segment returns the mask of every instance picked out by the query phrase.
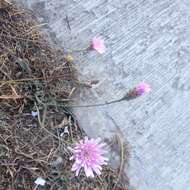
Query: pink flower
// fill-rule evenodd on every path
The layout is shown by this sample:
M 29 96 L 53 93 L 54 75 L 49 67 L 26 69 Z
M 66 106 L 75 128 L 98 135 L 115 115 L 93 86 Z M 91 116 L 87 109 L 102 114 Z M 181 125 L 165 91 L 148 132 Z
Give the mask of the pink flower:
M 106 50 L 106 48 L 104 44 L 104 40 L 100 37 L 93 37 L 91 44 L 91 47 L 101 54 L 103 54 Z
M 89 141 L 88 137 L 85 137 L 84 140 L 80 140 L 78 144 L 77 142 L 76 145 L 73 151 L 73 155 L 70 159 L 75 161 L 73 165 L 71 170 L 76 172 L 76 176 L 78 176 L 81 169 L 82 168 L 84 168 L 85 173 L 87 177 L 94 177 L 94 172 L 98 175 L 102 174 L 101 173 L 102 168 L 101 166 L 105 164 L 107 164 L 108 159 L 102 155 L 105 153 L 104 148 L 105 144 L 104 143 L 100 143 L 100 139 L 90 139 Z
M 133 90 L 134 94 L 139 96 L 145 93 L 151 92 L 149 91 L 151 90 L 149 84 L 145 83 L 146 82 L 142 82 L 138 84 Z

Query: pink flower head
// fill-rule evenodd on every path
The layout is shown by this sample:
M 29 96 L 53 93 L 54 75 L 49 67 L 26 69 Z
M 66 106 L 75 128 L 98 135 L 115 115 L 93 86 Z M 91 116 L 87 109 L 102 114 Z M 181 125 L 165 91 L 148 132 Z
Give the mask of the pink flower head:
M 94 37 L 92 38 L 91 47 L 101 54 L 103 54 L 106 50 L 106 48 L 104 44 L 104 40 L 100 37 Z
M 151 90 L 149 84 L 145 83 L 146 82 L 142 82 L 138 84 L 133 90 L 134 93 L 139 96 L 145 93 L 151 92 L 149 91 Z
M 78 176 L 79 172 L 82 169 L 80 168 L 84 168 L 85 173 L 87 177 L 94 177 L 94 172 L 98 175 L 102 174 L 101 173 L 102 168 L 101 166 L 105 164 L 107 164 L 108 159 L 102 155 L 106 152 L 103 150 L 105 145 L 104 143 L 100 143 L 100 139 L 90 139 L 89 141 L 88 137 L 85 137 L 84 140 L 80 140 L 78 144 L 77 142 L 76 145 L 73 151 L 73 155 L 70 159 L 75 161 L 73 165 L 71 170 L 76 172 L 76 176 Z

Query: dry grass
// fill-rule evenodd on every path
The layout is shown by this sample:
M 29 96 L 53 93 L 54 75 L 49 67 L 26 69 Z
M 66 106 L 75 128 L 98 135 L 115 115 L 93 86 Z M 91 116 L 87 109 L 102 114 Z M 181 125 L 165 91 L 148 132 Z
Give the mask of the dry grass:
M 94 179 L 87 179 L 82 172 L 78 178 L 70 171 L 72 162 L 69 159 L 71 155 L 69 147 L 76 141 L 84 136 L 84 132 L 78 125 L 75 117 L 67 107 L 76 89 L 78 89 L 80 83 L 77 79 L 76 71 L 72 63 L 64 60 L 64 53 L 52 46 L 43 34 L 39 29 L 40 25 L 34 21 L 31 14 L 4 0 L 0 0 L 0 190 L 30 190 L 34 189 L 34 181 L 39 175 L 46 179 L 47 183 L 44 188 L 40 187 L 38 189 L 64 190 L 91 189 L 110 189 L 122 190 L 127 189 L 127 182 L 121 182 L 117 176 L 117 172 L 112 170 L 109 166 L 104 168 L 102 175 Z M 38 117 L 31 116 L 31 111 L 38 111 Z M 63 133 L 66 127 L 69 133 Z

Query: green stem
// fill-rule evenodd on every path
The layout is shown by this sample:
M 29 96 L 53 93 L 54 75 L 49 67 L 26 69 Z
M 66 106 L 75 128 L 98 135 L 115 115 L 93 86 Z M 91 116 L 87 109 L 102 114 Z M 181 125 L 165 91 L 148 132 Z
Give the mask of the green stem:
M 78 52 L 82 52 L 87 51 L 91 49 L 90 45 L 89 47 L 87 47 L 82 49 L 78 49 L 68 50 L 69 53 Z
M 96 104 L 82 105 L 64 105 L 63 107 L 64 107 L 73 108 L 82 108 L 95 107 L 104 106 L 116 103 L 123 101 L 123 99 L 117 99 L 119 100 L 115 100 L 107 102 Z M 46 104 L 50 106 L 54 106 L 56 105 L 50 104 Z M 61 108 L 63 106 L 61 105 L 57 105 L 60 106 L 61 106 Z

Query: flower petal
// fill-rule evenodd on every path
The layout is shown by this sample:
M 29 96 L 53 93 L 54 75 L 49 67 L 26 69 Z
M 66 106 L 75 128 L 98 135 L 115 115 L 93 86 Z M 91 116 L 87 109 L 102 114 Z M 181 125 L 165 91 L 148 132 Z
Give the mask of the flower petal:
M 100 38 L 102 37 L 93 37 L 92 42 L 92 48 L 96 50 L 98 52 L 102 54 L 103 53 L 106 51 L 106 48 L 104 44 L 104 40 L 102 39 Z
M 85 173 L 87 177 L 94 177 L 93 171 L 92 170 L 89 166 L 88 168 L 86 165 L 84 167 Z

